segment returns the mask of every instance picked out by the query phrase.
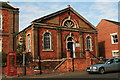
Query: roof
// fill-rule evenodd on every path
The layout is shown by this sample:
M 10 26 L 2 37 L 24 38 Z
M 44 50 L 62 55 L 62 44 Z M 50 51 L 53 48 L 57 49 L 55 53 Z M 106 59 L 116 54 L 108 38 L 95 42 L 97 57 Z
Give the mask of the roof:
M 0 7 L 5 8 L 18 10 L 18 8 L 16 8 L 13 6 L 8 2 L 0 2 Z
M 94 29 L 97 30 L 97 28 L 95 27 L 83 17 L 77 12 L 69 5 L 67 8 L 61 10 L 48 15 L 42 17 L 34 20 L 35 21 L 31 21 L 34 23 L 34 22 L 38 23 L 42 22 L 42 21 L 50 18 L 58 15 L 67 11 L 72 11 L 74 13 L 85 22 Z
M 112 23 L 117 25 L 120 26 L 120 22 L 118 22 L 110 20 L 104 19 L 105 20 Z

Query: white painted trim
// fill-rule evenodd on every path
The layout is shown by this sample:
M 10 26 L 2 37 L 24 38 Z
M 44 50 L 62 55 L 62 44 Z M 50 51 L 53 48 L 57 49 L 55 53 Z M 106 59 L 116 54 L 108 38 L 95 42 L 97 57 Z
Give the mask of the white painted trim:
M 2 38 L 0 38 L 0 52 L 2 52 Z
M 42 42 L 43 47 L 43 51 L 53 51 L 52 48 L 52 36 L 51 32 L 47 30 L 48 31 L 43 32 L 43 39 L 42 37 L 43 44 Z M 45 33 L 49 33 L 50 35 L 50 49 L 44 49 L 44 35 Z
M 113 35 L 117 35 L 117 40 L 118 38 L 118 33 L 111 33 L 113 34 L 109 34 L 111 35 L 111 40 L 112 44 L 118 44 L 118 42 L 116 43 L 113 42 L 113 36 L 112 38 Z
M 4 29 L 3 28 L 3 17 L 1 13 L 0 16 L 0 23 L 1 27 L 0 25 L 0 30 Z
M 27 52 L 31 52 L 31 37 L 31 33 L 28 33 L 26 36 L 27 41 L 26 39 L 27 42 L 26 43 L 27 47 L 26 45 L 27 51 Z M 30 48 L 30 49 L 28 49 L 28 35 L 30 35 L 30 46 L 29 44 Z
M 112 56 L 115 57 L 116 57 L 114 54 L 114 52 L 118 52 L 119 56 L 120 56 L 119 50 L 112 50 Z M 117 57 L 118 57 L 118 56 L 117 55 Z
M 88 34 L 86 37 L 86 42 L 85 40 L 86 44 L 86 51 L 87 49 L 87 37 L 90 37 L 90 44 L 91 48 L 90 51 L 93 51 L 93 43 L 91 35 Z
M 62 25 L 60 26 L 64 26 L 64 24 L 67 20 L 71 20 L 74 24 L 74 27 L 72 28 L 78 28 L 78 25 L 76 20 L 75 19 L 71 19 L 71 17 L 69 15 L 68 18 L 64 19 L 63 18 Z

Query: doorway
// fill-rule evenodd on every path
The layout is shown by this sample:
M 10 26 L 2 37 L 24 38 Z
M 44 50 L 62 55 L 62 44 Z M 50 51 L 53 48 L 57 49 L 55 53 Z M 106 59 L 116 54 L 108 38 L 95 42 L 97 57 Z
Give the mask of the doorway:
M 74 39 L 71 37 L 70 36 L 67 40 L 67 49 L 70 49 L 70 56 L 71 58 L 75 58 L 75 52 Z
M 68 42 L 68 49 L 70 49 L 70 54 L 71 52 L 70 57 L 73 58 L 74 58 L 73 51 L 73 42 Z

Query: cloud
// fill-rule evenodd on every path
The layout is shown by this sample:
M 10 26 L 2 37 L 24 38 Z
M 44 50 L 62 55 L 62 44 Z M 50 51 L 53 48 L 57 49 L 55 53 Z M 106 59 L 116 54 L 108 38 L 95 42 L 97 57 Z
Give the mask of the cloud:
M 118 21 L 118 4 L 116 3 L 108 2 L 104 2 L 98 3 L 100 2 L 96 2 L 91 6 L 90 6 L 87 12 L 83 12 L 84 15 L 90 20 L 94 22 L 96 22 L 95 20 L 101 21 L 99 20 L 103 19 L 107 19 L 111 20 Z M 97 25 L 96 23 L 94 24 Z
M 20 8 L 20 31 L 24 29 L 26 27 L 31 24 L 32 21 L 39 18 L 47 15 L 53 13 L 54 12 L 59 10 L 57 9 L 60 9 L 66 6 L 67 5 L 62 5 L 59 3 L 54 3 L 44 2 L 46 3 L 39 2 L 41 3 L 33 2 L 20 2 L 22 3 L 18 2 L 14 2 L 16 3 L 12 3 L 17 7 Z

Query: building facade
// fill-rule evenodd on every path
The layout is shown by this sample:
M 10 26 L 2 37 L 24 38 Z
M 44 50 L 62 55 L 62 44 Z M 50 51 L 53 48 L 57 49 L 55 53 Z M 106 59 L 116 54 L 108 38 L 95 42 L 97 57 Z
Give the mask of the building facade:
M 15 43 L 17 38 L 16 37 L 16 33 L 20 32 L 19 31 L 19 9 L 14 7 L 10 4 L 7 2 L 0 2 L 0 52 L 4 52 L 8 53 L 10 51 L 14 51 L 16 47 L 16 43 Z
M 120 22 L 113 21 L 104 19 L 102 19 L 100 23 L 97 25 L 98 31 L 98 37 L 99 51 L 100 56 L 107 58 L 118 57 L 120 57 L 120 51 L 119 53 L 120 47 L 120 41 L 119 43 L 120 35 Z
M 73 7 L 68 6 L 68 7 L 64 9 L 48 15 L 41 18 L 37 19 L 33 21 L 32 20 L 32 24 L 20 32 L 19 31 L 18 38 L 18 43 L 22 38 L 21 34 L 24 32 L 26 36 L 25 41 L 26 46 L 26 50 L 27 52 L 31 52 L 34 58 L 35 59 L 37 60 L 39 55 L 41 60 L 45 60 L 58 59 L 66 58 L 66 53 L 68 49 L 70 50 L 71 54 L 70 53 L 71 58 L 78 58 L 83 56 L 86 50 L 89 50 L 93 55 L 97 57 L 98 56 L 97 45 L 97 29 L 89 22 L 72 8 Z

